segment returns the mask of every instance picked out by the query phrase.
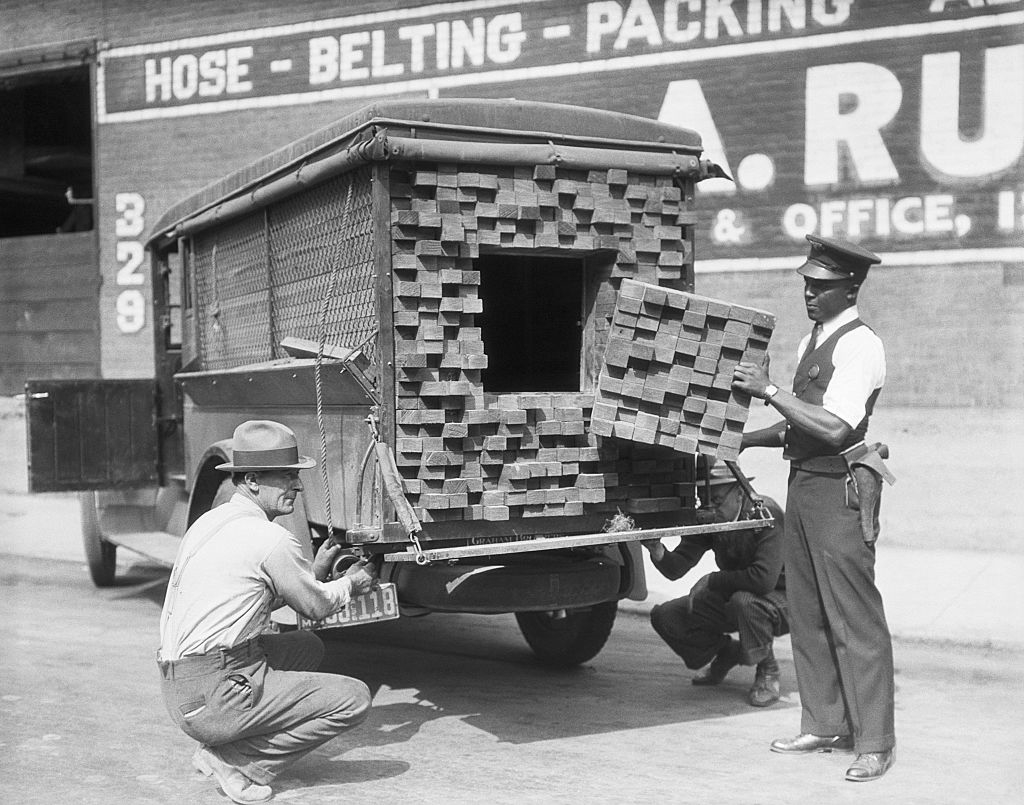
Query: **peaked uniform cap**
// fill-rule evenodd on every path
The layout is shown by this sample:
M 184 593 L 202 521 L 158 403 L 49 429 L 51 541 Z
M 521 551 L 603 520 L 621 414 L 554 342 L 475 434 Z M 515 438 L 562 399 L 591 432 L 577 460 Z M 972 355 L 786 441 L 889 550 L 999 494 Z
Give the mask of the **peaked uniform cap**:
M 854 243 L 811 235 L 806 235 L 806 239 L 811 245 L 808 260 L 796 271 L 808 278 L 830 281 L 852 280 L 860 283 L 865 279 L 871 265 L 880 263 L 881 259 L 875 254 Z
M 218 465 L 215 469 L 228 472 L 278 470 L 291 469 L 308 469 L 317 465 L 313 459 L 299 455 L 296 436 L 291 429 L 280 423 L 269 420 L 249 420 L 241 424 L 235 429 L 232 440 L 232 456 L 231 461 Z

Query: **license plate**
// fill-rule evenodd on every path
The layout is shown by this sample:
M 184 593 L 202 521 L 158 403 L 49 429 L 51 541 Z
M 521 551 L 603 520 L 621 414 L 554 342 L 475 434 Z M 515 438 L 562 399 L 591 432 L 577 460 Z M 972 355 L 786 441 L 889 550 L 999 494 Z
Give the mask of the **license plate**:
M 396 588 L 393 583 L 385 583 L 365 594 L 352 598 L 344 608 L 323 620 L 310 620 L 296 612 L 298 629 L 315 630 L 350 626 L 395 619 L 399 617 Z

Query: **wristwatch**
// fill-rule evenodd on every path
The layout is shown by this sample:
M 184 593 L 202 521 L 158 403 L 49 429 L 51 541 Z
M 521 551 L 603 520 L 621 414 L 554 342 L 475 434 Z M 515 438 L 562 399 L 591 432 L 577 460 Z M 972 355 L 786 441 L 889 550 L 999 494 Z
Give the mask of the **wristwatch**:
M 776 385 L 771 383 L 766 386 L 764 400 L 764 405 L 767 406 L 769 405 L 770 401 L 779 391 L 779 387 Z

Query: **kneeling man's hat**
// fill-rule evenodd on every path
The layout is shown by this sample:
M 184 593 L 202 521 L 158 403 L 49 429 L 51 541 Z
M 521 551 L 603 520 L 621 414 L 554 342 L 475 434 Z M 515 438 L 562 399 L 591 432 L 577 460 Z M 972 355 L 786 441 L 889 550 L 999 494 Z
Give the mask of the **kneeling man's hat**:
M 858 283 L 864 280 L 871 266 L 881 262 L 881 258 L 857 244 L 813 235 L 805 235 L 811 245 L 808 260 L 797 270 L 800 275 L 814 279 L 835 281 L 850 280 Z
M 313 459 L 299 455 L 296 436 L 291 429 L 277 422 L 269 420 L 251 420 L 242 423 L 234 431 L 232 442 L 232 461 L 218 465 L 215 469 L 227 472 L 238 472 L 292 469 L 308 469 L 317 465 Z

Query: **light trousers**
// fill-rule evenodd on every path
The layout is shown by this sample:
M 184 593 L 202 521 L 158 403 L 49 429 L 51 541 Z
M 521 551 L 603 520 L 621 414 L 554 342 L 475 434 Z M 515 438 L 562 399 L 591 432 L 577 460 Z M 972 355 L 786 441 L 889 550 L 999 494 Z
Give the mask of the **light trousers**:
M 285 768 L 343 732 L 361 723 L 367 717 L 372 697 L 366 685 L 357 679 L 334 674 L 316 673 L 325 652 L 321 640 L 311 632 L 298 631 L 276 635 L 268 634 L 232 649 L 170 662 L 159 662 L 165 704 L 173 720 L 189 736 L 208 747 L 256 783 L 269 784 Z

